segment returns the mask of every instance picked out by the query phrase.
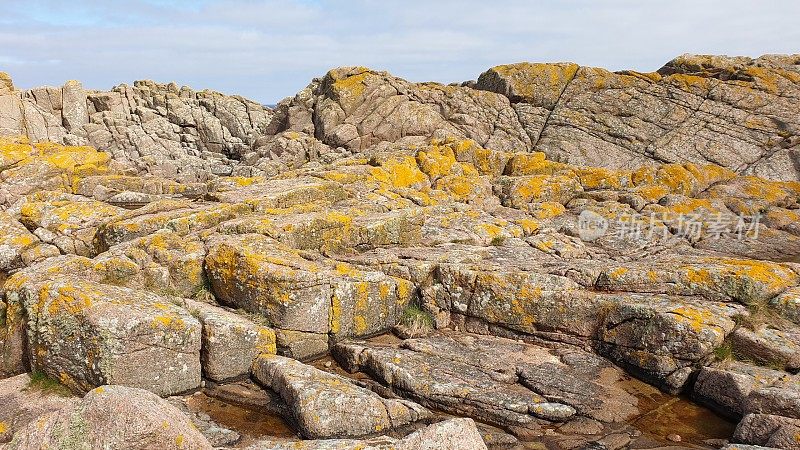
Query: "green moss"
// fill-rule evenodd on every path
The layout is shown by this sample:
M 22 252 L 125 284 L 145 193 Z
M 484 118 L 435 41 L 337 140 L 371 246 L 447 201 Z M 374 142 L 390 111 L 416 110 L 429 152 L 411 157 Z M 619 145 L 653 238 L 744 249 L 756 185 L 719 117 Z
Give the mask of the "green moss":
M 43 393 L 57 395 L 67 397 L 72 395 L 68 388 L 56 380 L 53 379 L 43 372 L 39 371 L 35 371 L 30 374 L 30 380 L 28 384 L 27 389 L 39 391 Z
M 722 345 L 714 349 L 714 354 L 717 361 L 725 361 L 734 359 L 733 345 L 729 342 L 724 342 Z
M 504 236 L 496 236 L 492 238 L 491 243 L 492 246 L 502 246 L 505 241 L 506 237 Z

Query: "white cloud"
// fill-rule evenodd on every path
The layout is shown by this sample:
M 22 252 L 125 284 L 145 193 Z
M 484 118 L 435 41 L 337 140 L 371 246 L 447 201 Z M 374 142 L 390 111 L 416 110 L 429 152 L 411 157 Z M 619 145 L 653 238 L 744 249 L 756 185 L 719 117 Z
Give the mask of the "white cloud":
M 474 78 L 491 65 L 521 61 L 575 61 L 582 64 L 621 69 L 655 70 L 671 58 L 685 52 L 755 55 L 800 51 L 800 29 L 793 23 L 800 14 L 800 2 L 789 0 L 755 2 L 742 0 L 647 2 L 627 0 L 545 0 L 541 1 L 417 0 L 235 0 L 231 1 L 81 0 L 71 2 L 9 0 L 0 4 L 0 70 L 6 68 L 20 87 L 59 83 L 72 78 L 83 80 L 88 87 L 107 88 L 118 83 L 150 78 L 245 95 L 269 103 L 290 95 L 333 66 L 357 64 L 390 71 L 413 80 L 457 81 Z

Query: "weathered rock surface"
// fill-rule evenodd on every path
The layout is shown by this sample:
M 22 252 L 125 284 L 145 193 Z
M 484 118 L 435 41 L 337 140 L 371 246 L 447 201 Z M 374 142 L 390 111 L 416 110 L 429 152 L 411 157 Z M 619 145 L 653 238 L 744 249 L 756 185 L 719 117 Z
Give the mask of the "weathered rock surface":
M 347 370 L 368 372 L 399 394 L 454 414 L 465 415 L 504 427 L 537 429 L 542 423 L 568 421 L 577 415 L 607 422 L 621 422 L 637 413 L 636 399 L 615 384 L 624 378 L 618 370 L 597 356 L 577 350 L 554 350 L 500 338 L 458 334 L 447 334 L 428 338 L 407 340 L 399 347 L 372 345 L 361 343 L 341 343 L 333 352 Z
M 208 90 L 198 92 L 173 84 L 158 84 L 151 81 L 137 81 L 133 86 L 120 85 L 107 92 L 85 90 L 79 82 L 70 81 L 60 88 L 38 88 L 27 91 L 15 91 L 9 81 L 0 101 L 0 134 L 24 135 L 34 142 L 45 141 L 74 144 L 86 144 L 105 149 L 125 167 L 136 173 L 148 173 L 188 181 L 205 181 L 209 175 L 229 175 L 232 171 L 232 158 L 239 159 L 260 137 L 268 133 L 273 114 L 269 109 L 255 102 L 236 96 L 227 96 Z
M 202 342 L 201 357 L 204 375 L 211 380 L 220 381 L 248 375 L 255 359 L 261 354 L 276 354 L 276 339 L 275 332 L 270 328 L 259 325 L 236 313 L 214 306 L 195 301 L 187 300 L 185 305 L 188 310 L 197 317 L 202 326 Z
M 212 449 L 211 445 L 182 413 L 166 401 L 145 390 L 119 386 L 101 386 L 91 391 L 78 403 L 55 412 L 44 415 L 17 433 L 9 445 L 9 449 L 79 448 L 174 449 Z
M 756 59 L 683 55 L 676 58 L 655 73 L 639 73 L 631 71 L 612 73 L 602 69 L 566 64 L 516 64 L 494 67 L 481 75 L 475 87 L 507 95 L 526 124 L 535 150 L 544 152 L 553 159 L 571 163 L 609 167 L 637 166 L 655 161 L 672 162 L 715 163 L 736 171 L 787 180 L 797 180 L 797 123 L 792 112 L 795 108 L 800 57 L 766 55 Z
M 292 359 L 271 355 L 262 355 L 254 362 L 253 375 L 262 384 L 280 394 L 291 409 L 293 417 L 304 437 L 312 439 L 357 436 L 381 433 L 428 417 L 429 413 L 424 408 L 409 401 L 381 398 L 378 394 L 353 384 L 349 379 L 325 372 Z

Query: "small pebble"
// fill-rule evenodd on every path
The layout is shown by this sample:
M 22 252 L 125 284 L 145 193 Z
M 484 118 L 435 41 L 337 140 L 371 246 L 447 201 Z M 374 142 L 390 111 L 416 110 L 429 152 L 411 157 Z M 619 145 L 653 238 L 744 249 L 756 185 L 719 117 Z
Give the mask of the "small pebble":
M 326 368 L 330 368 L 332 367 L 332 363 L 330 361 L 326 361 L 324 364 L 325 369 Z
M 681 442 L 682 440 L 681 436 L 677 434 L 670 434 L 665 438 L 668 440 L 672 442 Z

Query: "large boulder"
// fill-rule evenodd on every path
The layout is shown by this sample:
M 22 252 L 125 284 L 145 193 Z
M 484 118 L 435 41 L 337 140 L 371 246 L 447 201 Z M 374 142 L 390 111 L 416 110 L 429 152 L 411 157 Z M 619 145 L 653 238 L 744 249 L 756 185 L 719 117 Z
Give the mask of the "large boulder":
M 34 382 L 29 374 L 21 374 L 16 376 L 0 380 L 0 402 L 3 406 L 0 416 L 0 443 L 10 442 L 15 433 L 41 416 L 72 405 L 79 400 L 53 389 L 48 390 Z
M 185 310 L 173 305 L 169 300 L 147 292 L 112 286 L 73 278 L 57 277 L 38 282 L 26 282 L 24 273 L 8 281 L 6 295 L 10 302 L 23 306 L 28 317 L 27 336 L 32 368 L 43 372 L 78 392 L 85 392 L 97 386 L 112 383 L 145 389 L 165 396 L 193 389 L 200 385 L 201 370 L 200 366 L 201 324 Z
M 44 415 L 16 433 L 8 448 L 14 450 L 52 448 L 89 448 L 162 449 L 212 449 L 211 445 L 186 416 L 166 401 L 145 390 L 120 386 L 100 386 L 90 391 L 81 401 L 62 410 Z

